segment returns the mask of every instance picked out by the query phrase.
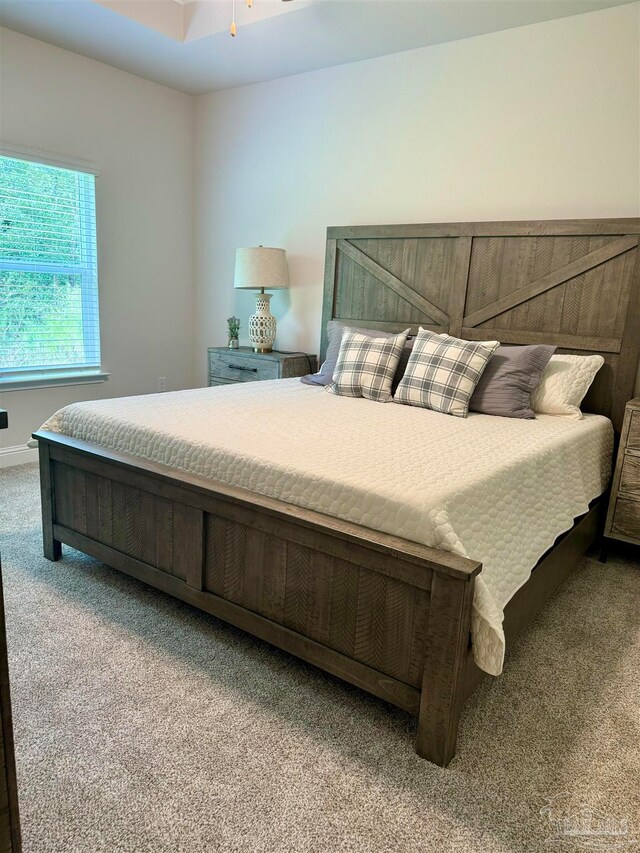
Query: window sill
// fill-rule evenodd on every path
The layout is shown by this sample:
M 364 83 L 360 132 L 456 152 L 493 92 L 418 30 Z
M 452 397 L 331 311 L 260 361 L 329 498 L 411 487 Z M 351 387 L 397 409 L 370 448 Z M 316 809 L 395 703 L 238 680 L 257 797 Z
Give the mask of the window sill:
M 82 384 L 95 384 L 107 381 L 110 374 L 97 370 L 92 372 L 87 371 L 50 373 L 43 373 L 35 375 L 15 375 L 9 378 L 0 379 L 0 392 L 26 390 Z

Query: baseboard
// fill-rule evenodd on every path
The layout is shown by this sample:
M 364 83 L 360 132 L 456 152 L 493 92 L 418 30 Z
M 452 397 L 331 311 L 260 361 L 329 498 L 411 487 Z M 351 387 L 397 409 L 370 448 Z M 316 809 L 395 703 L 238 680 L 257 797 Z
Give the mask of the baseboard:
M 38 448 L 30 448 L 25 445 L 19 445 L 0 448 L 0 469 L 22 464 L 34 462 L 38 460 Z

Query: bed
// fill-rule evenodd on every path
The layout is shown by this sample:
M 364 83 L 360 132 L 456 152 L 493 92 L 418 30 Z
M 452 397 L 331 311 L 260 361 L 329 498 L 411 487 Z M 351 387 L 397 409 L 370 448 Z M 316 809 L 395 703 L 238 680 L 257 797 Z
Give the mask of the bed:
M 477 414 L 463 421 L 423 410 L 336 397 L 290 380 L 68 406 L 39 432 L 45 556 L 58 560 L 63 542 L 242 628 L 418 716 L 417 752 L 444 767 L 453 756 L 461 705 L 486 672 L 499 673 L 505 646 L 531 619 L 597 536 L 611 460 L 613 428 L 619 430 L 625 402 L 633 393 L 640 343 L 638 292 L 638 219 L 336 228 L 328 229 L 323 326 L 330 318 L 391 331 L 423 326 L 473 340 L 494 338 L 506 343 L 551 343 L 568 352 L 599 352 L 606 360 L 582 408 L 590 414 L 582 420 L 543 417 L 524 423 Z M 535 508 L 536 518 L 524 531 L 509 527 L 507 506 L 523 480 L 531 487 L 520 494 L 519 518 Z M 439 459 L 438 476 L 426 481 L 419 473 L 433 457 Z M 261 416 L 268 445 L 256 448 L 255 427 Z M 364 424 L 368 442 L 357 441 Z M 395 437 L 394 453 L 382 452 Z M 577 484 L 563 493 L 562 482 Z

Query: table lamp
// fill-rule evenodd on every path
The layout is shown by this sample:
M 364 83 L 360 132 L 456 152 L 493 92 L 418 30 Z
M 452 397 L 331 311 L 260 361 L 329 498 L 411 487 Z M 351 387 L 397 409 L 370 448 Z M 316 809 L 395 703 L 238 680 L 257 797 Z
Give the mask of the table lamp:
M 256 313 L 249 318 L 248 330 L 251 346 L 255 352 L 271 352 L 276 336 L 276 318 L 271 314 L 269 306 L 271 295 L 264 290 L 283 289 L 289 287 L 289 277 L 285 249 L 259 246 L 260 247 L 240 248 L 236 250 L 234 287 L 241 289 L 253 289 L 261 291 L 256 294 Z

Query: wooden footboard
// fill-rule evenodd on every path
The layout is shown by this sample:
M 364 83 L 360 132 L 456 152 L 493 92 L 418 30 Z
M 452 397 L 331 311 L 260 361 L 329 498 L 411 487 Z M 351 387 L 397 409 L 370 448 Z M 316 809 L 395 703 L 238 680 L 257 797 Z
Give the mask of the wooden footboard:
M 287 504 L 108 451 L 87 443 L 43 431 L 35 436 L 39 439 L 45 557 L 59 559 L 62 542 L 245 630 L 418 716 L 417 753 L 444 767 L 453 758 L 465 676 L 474 581 L 481 564 Z

